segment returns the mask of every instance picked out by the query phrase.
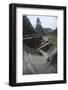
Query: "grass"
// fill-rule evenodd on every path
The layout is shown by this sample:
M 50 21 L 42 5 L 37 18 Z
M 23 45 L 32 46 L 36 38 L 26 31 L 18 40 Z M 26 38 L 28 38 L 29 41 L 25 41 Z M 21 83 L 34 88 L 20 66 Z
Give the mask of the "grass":
M 57 36 L 53 35 L 48 35 L 48 42 L 53 44 L 54 47 L 57 47 Z

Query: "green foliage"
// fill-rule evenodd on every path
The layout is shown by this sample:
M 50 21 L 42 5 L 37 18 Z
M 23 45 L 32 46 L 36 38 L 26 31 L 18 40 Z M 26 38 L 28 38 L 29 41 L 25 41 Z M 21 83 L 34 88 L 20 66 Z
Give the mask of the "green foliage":
M 51 30 L 49 27 L 47 30 L 47 32 L 48 30 L 47 35 L 53 35 L 57 36 L 57 27 L 55 30 Z
M 57 36 L 55 35 L 48 35 L 48 42 L 53 44 L 54 47 L 57 47 Z

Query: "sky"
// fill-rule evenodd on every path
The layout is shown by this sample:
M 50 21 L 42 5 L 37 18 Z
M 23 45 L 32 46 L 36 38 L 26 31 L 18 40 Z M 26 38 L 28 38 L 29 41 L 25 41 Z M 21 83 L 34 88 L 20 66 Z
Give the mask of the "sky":
M 39 18 L 41 22 L 41 25 L 46 28 L 48 28 L 55 29 L 57 26 L 57 16 L 32 16 L 30 15 L 26 17 L 30 18 L 29 19 L 33 27 L 35 28 L 36 24 L 37 17 L 38 18 Z

